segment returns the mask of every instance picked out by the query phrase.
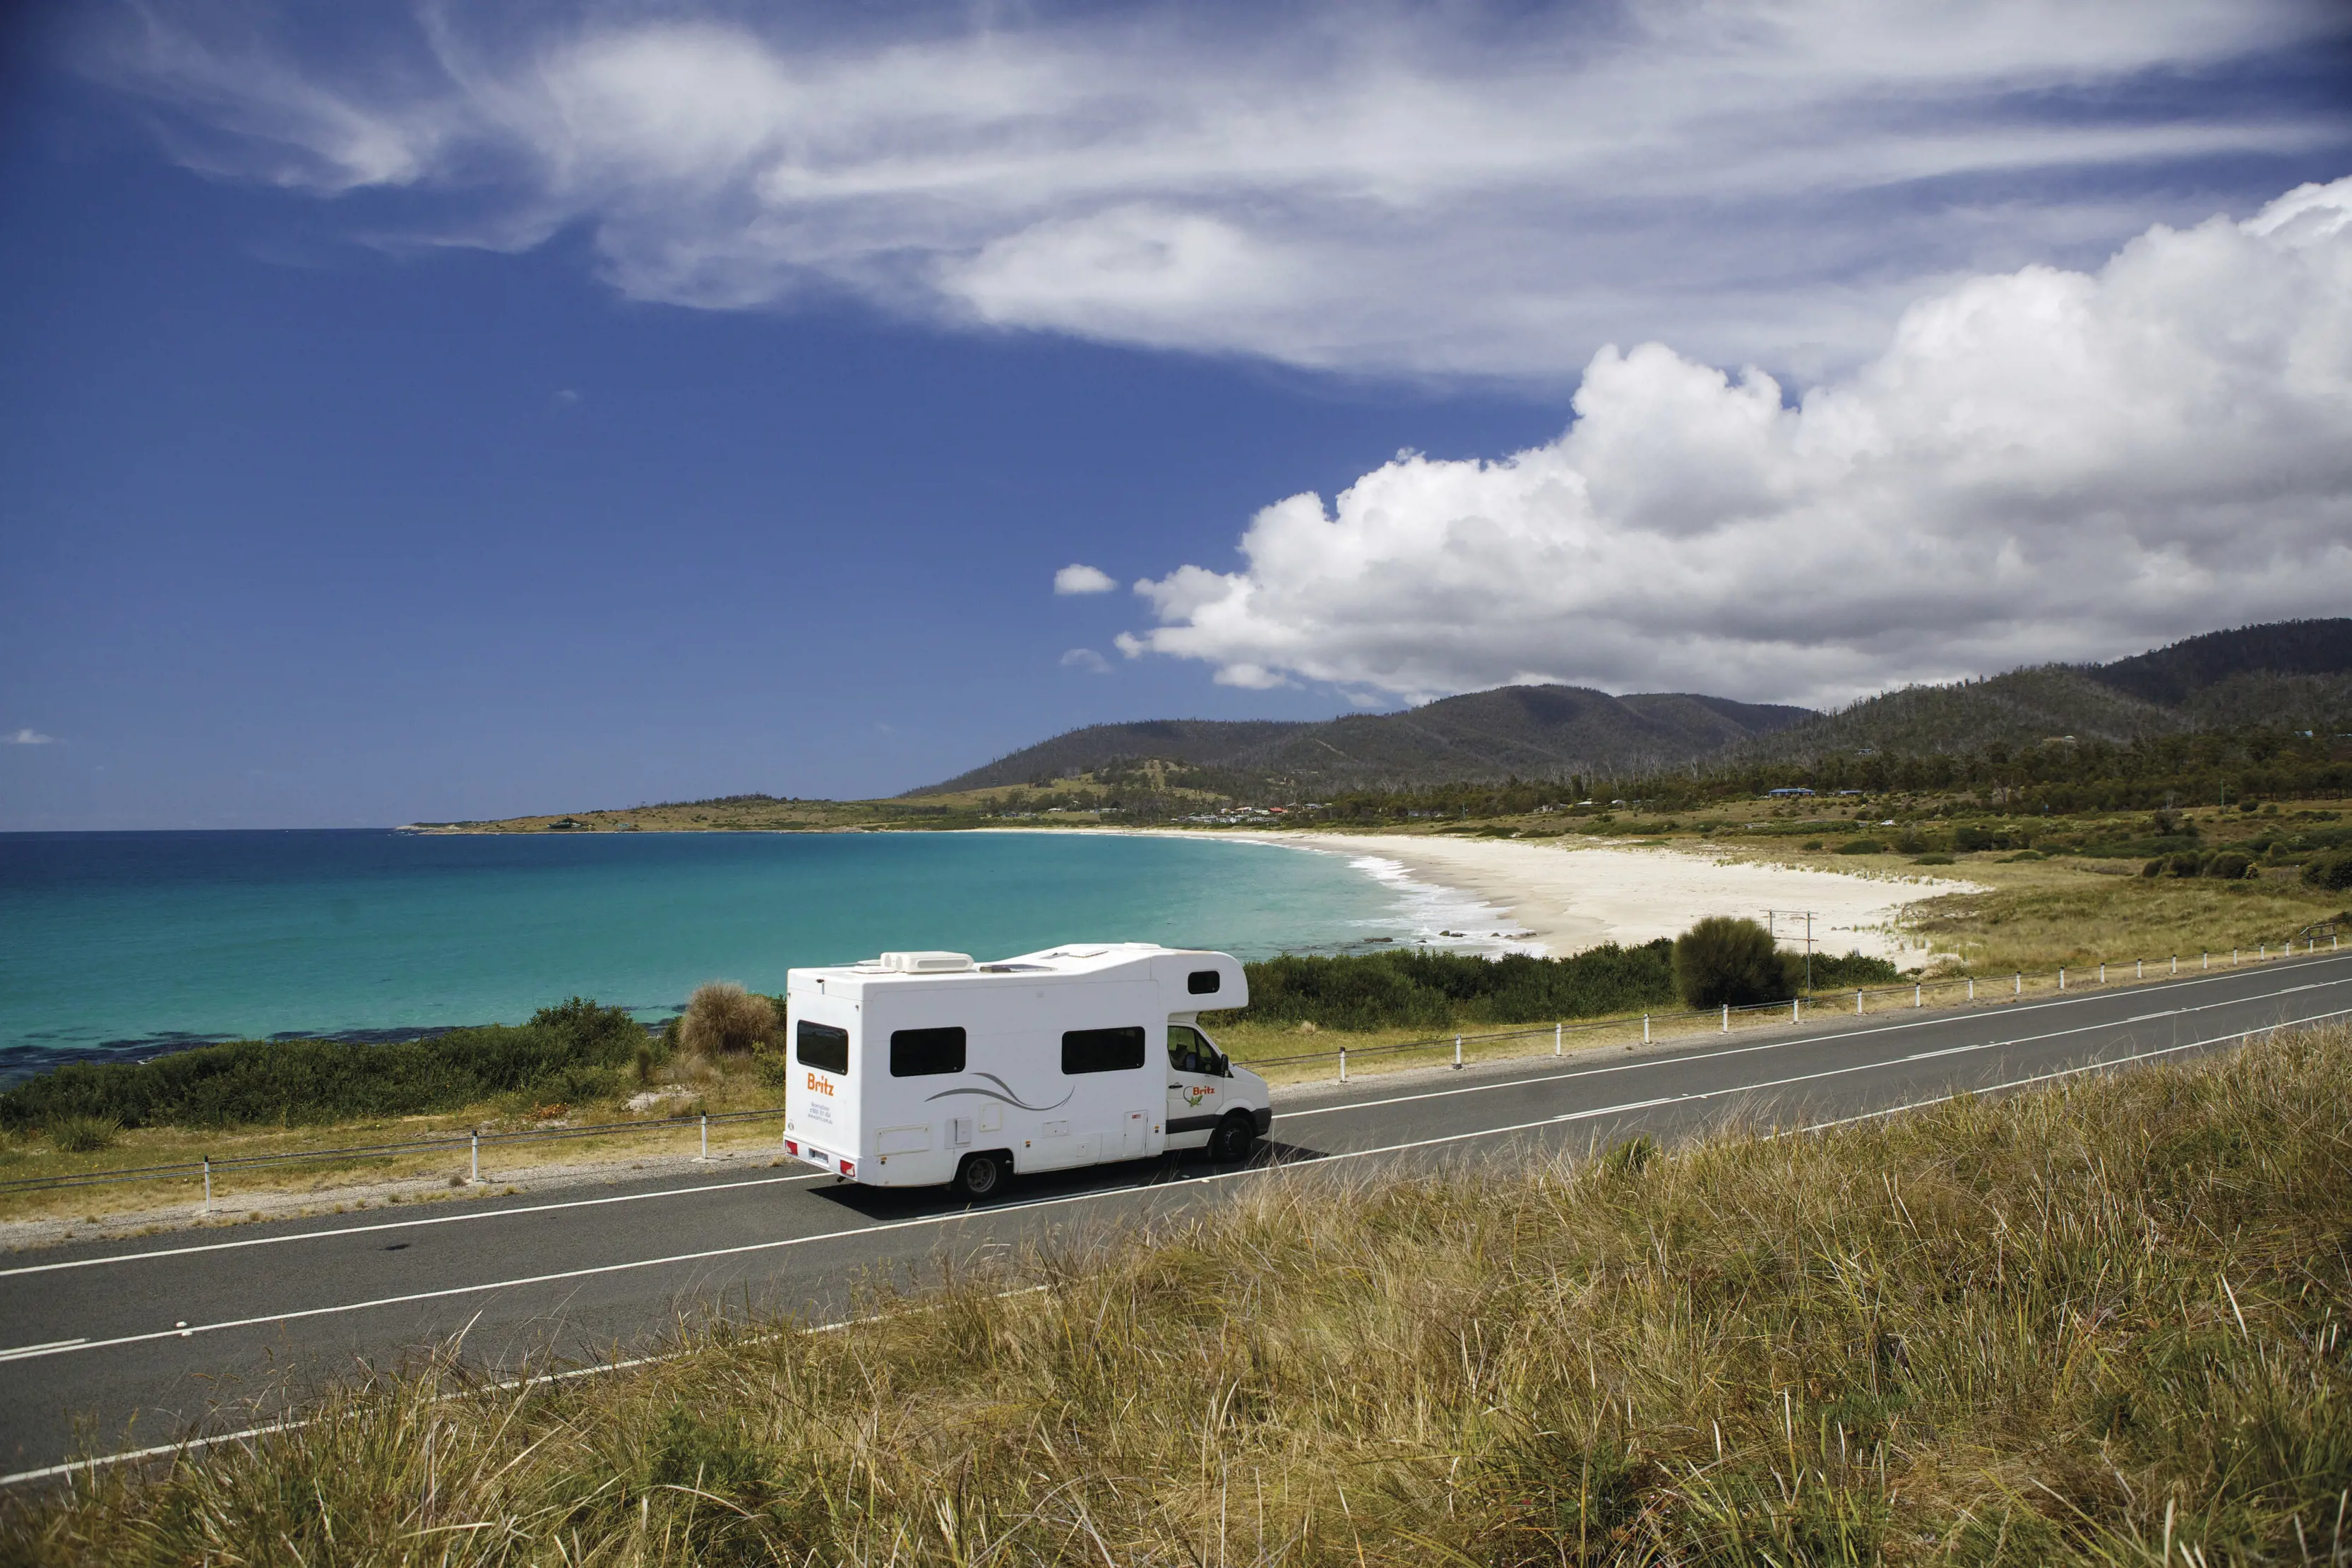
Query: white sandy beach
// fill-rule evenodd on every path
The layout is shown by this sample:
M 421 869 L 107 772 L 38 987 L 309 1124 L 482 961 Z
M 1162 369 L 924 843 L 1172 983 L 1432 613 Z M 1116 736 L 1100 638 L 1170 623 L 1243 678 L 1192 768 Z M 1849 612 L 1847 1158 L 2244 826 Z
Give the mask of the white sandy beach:
M 1725 915 L 1764 920 L 1767 911 L 1800 912 L 1795 925 L 1778 916 L 1773 923 L 1784 940 L 1802 940 L 1802 911 L 1812 911 L 1815 951 L 1853 951 L 1915 964 L 1926 955 L 1908 946 L 1893 925 L 1902 904 L 1926 897 L 1973 889 L 1966 881 L 1923 877 L 1893 880 L 1798 867 L 1740 862 L 1700 852 L 1568 842 L 1299 832 L 1228 833 L 1220 838 L 1244 838 L 1396 862 L 1420 881 L 1457 888 L 1507 914 L 1527 942 L 1560 956 L 1604 942 L 1635 943 L 1677 936 L 1701 916 Z

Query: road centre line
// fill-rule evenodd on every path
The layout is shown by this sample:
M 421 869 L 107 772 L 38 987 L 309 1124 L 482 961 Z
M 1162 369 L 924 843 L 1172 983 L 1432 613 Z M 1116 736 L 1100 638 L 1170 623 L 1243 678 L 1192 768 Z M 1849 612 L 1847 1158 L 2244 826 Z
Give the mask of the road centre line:
M 1742 1046 L 1689 1051 L 1669 1056 L 1653 1055 L 1637 1060 L 1365 1101 L 1352 1101 L 1294 1111 L 1277 1111 L 1277 1120 L 1293 1121 L 1310 1116 L 1370 1109 L 1500 1090 L 1565 1082 L 1579 1079 L 1717 1061 L 1801 1046 L 1848 1040 L 1953 1022 L 1955 1015 L 1946 1015 L 1864 1029 L 1815 1033 Z M 2044 1041 L 2072 1034 L 2270 1000 L 2352 982 L 2351 976 L 2262 992 L 2254 996 L 2206 1003 L 2104 1023 L 2087 1024 L 2032 1036 L 2014 1036 L 1940 1050 L 1912 1057 L 1884 1059 L 1883 1064 L 1954 1053 Z M 2030 1009 L 2074 1004 L 2072 999 L 2027 1005 Z M 2023 1008 L 1983 1016 L 2012 1019 Z
M 614 1195 L 462 1213 L 425 1216 L 337 1228 L 194 1244 L 180 1247 L 0 1269 L 0 1279 L 112 1264 L 167 1259 L 216 1251 L 365 1235 L 393 1230 L 516 1217 L 673 1197 L 688 1197 L 765 1186 L 828 1179 L 824 1173 L 810 1172 L 633 1194 Z
M 244 1239 L 0 1269 L 0 1279 L 249 1248 L 374 1234 L 391 1230 L 518 1217 L 673 1197 L 691 1197 L 750 1187 L 830 1179 L 823 1173 L 809 1172 L 789 1176 L 444 1215 L 425 1216 L 293 1234 Z M 1952 1023 L 1958 1014 L 1944 1012 L 1850 1030 L 1828 1030 L 1730 1048 L 1691 1051 L 1528 1077 L 1276 1113 L 1285 1121 L 1577 1079 L 1704 1061 Z M 2227 1006 L 2258 1002 L 2352 981 L 2348 977 L 2261 992 L 2255 996 L 2142 1015 L 2111 1023 L 1977 1043 L 1887 1060 L 1884 1065 L 2011 1045 L 2035 1043 L 2096 1028 L 2116 1028 Z M 1980 1015 L 1989 1018 L 2014 1018 L 2021 1012 L 2081 1005 L 2116 994 L 2113 990 L 2074 998 L 2052 998 Z M 2226 973 L 2158 984 L 2183 988 L 2233 977 Z
M 1210 1184 L 1263 1173 L 1270 1167 L 1250 1167 L 1149 1187 L 1123 1186 L 985 1209 L 969 1210 L 798 1237 L 375 1299 L 77 1343 L 0 1350 L 0 1362 L 35 1359 L 278 1323 L 679 1264 L 695 1263 L 915 1228 Z M 1777 1080 L 1567 1113 L 1536 1121 L 1314 1157 L 1270 1168 L 1276 1171 L 1295 1170 L 1554 1127 L 1564 1122 L 1599 1120 L 1666 1103 L 1700 1103 L 1901 1066 L 1898 1059 L 1851 1064 Z M 2256 1030 L 2234 1030 L 2203 1040 L 2105 1060 L 2062 1071 L 1984 1086 L 1970 1092 L 1993 1092 L 2075 1072 L 2121 1065 L 2246 1037 Z M 2352 1014 L 2350 1008 L 2263 1026 L 2261 1032 L 2296 1027 Z M 2044 1039 L 2084 1030 L 2059 1031 Z

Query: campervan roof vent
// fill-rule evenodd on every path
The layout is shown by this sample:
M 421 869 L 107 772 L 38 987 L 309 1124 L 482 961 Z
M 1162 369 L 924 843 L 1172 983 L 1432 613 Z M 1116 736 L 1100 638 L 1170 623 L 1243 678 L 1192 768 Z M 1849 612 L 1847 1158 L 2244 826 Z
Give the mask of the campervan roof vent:
M 969 954 L 940 951 L 901 951 L 882 953 L 879 960 L 882 967 L 892 972 L 909 974 L 937 974 L 971 971 L 976 966 Z

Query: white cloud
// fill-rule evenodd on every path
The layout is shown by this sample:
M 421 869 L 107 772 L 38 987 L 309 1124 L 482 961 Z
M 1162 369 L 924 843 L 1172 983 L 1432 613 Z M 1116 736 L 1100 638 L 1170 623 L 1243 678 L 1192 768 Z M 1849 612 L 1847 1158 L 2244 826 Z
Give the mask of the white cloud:
M 1066 651 L 1058 661 L 1061 667 L 1078 670 L 1094 674 L 1109 674 L 1112 668 L 1100 653 L 1089 648 L 1078 647 Z
M 1774 379 L 1752 369 L 1730 377 L 1654 342 L 1592 358 L 1561 438 L 1498 461 L 1436 461 L 1409 453 L 1359 479 L 1331 505 L 1302 493 L 1260 510 L 1240 543 L 1245 568 L 1229 574 L 1190 565 L 1138 586 L 1163 623 L 1120 647 L 1210 661 L 1225 683 L 1253 687 L 1303 678 L 1414 699 L 1524 679 L 1829 703 L 1906 681 L 1955 678 L 2036 661 L 2113 656 L 2195 632 L 2287 616 L 2340 614 L 2352 601 L 2352 178 L 2293 191 L 2246 222 L 2150 228 L 2092 274 L 2040 267 L 1961 280 L 1911 305 L 1874 358 L 1789 406 Z
M 0 736 L 0 744 L 21 746 L 42 746 L 54 744 L 55 737 L 36 731 L 28 727 L 22 727 L 11 734 Z
M 1117 586 L 1115 580 L 1097 568 L 1083 564 L 1074 563 L 1057 570 L 1054 579 L 1054 591 L 1058 595 L 1089 595 L 1112 591 Z
M 659 7 L 420 7 L 413 28 L 347 7 L 338 28 L 255 26 L 247 5 L 134 9 L 90 46 L 91 68 L 162 107 L 174 152 L 192 165 L 327 196 L 399 192 L 365 220 L 375 238 L 522 248 L 569 227 L 591 234 L 610 279 L 635 298 L 734 308 L 843 290 L 914 316 L 1355 370 L 1561 379 L 1602 340 L 1636 341 L 1673 322 L 1679 347 L 1712 363 L 1754 360 L 1813 375 L 1854 361 L 1929 283 L 2048 256 L 2096 256 L 2156 217 L 2186 222 L 2246 189 L 2230 182 L 2352 142 L 2342 105 L 2316 91 L 2266 90 L 2268 72 L 2342 36 L 2341 15 L 2313 0 L 2000 0 L 1954 7 L 1800 0 L 1755 8 L 1706 0 L 1605 0 L 1553 8 L 1150 7 L 1090 17 L 1021 7 L 749 8 L 683 0 Z M 2204 72 L 2252 85 L 2212 91 Z

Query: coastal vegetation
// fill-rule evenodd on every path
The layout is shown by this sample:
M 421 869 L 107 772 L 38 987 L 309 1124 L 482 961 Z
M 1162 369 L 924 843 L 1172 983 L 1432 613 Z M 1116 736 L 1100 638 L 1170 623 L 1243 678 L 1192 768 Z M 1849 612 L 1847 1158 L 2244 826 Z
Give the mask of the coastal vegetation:
M 2142 1068 L 2000 1100 L 1972 1099 L 1806 1138 L 1719 1135 L 1672 1151 L 1639 1140 L 1585 1157 L 1267 1173 L 1149 1231 L 1093 1231 L 944 1270 L 931 1290 L 876 1293 L 835 1333 L 775 1320 L 683 1328 L 666 1358 L 563 1382 L 484 1383 L 449 1354 L 372 1375 L 307 1406 L 300 1424 L 158 1465 L 101 1470 L 0 1503 L 0 1558 L 22 1563 L 358 1561 L 446 1564 L 795 1563 L 1833 1564 L 2336 1562 L 2347 1545 L 2352 1427 L 2341 1218 L 2352 1205 L 2352 1036 L 2338 1029 L 2292 1033 L 2195 1064 Z
M 300 1125 L 459 1110 L 501 1098 L 571 1103 L 611 1095 L 648 1036 L 627 1012 L 578 998 L 538 1011 L 527 1024 L 459 1029 L 405 1042 L 360 1043 L 314 1040 L 239 1041 L 193 1049 L 135 1063 L 69 1063 L 0 1092 L 0 1127 L 12 1131 L 54 1129 L 60 1148 L 88 1146 L 75 1128 L 97 1121 L 119 1129 L 161 1126 L 219 1129 L 253 1125 Z
M 1367 1031 L 1403 1029 L 1439 1030 L 1591 1018 L 1668 1009 L 1687 993 L 1679 985 L 1682 944 L 1662 939 L 1628 947 L 1611 942 L 1560 959 L 1511 954 L 1496 959 L 1421 947 L 1397 947 L 1376 953 L 1327 956 L 1288 956 L 1246 965 L 1251 1004 L 1247 1011 L 1203 1015 L 1209 1026 L 1312 1023 L 1319 1030 Z M 1824 953 L 1812 959 L 1816 988 L 1891 983 L 1898 976 L 1893 964 L 1854 953 L 1834 957 Z M 1771 967 L 1775 988 L 1801 979 L 1802 958 L 1792 978 L 1775 959 Z M 1778 988 L 1750 1000 L 1783 1000 L 1795 991 Z M 1771 940 L 1755 926 L 1769 954 Z M 1691 1005 L 1716 1007 L 1720 998 Z
M 1717 916 L 1701 919 L 1672 944 L 1671 962 L 1675 992 L 1692 1008 L 1743 1007 L 1785 1000 L 1798 994 L 1803 980 L 1801 956 L 1780 951 L 1766 927 L 1751 920 Z M 1879 980 L 1891 982 L 1896 976 L 1894 965 L 1881 960 Z
M 704 1059 L 747 1055 L 776 1039 L 783 1009 L 782 1003 L 730 982 L 709 982 L 696 988 L 670 1031 L 677 1049 Z

